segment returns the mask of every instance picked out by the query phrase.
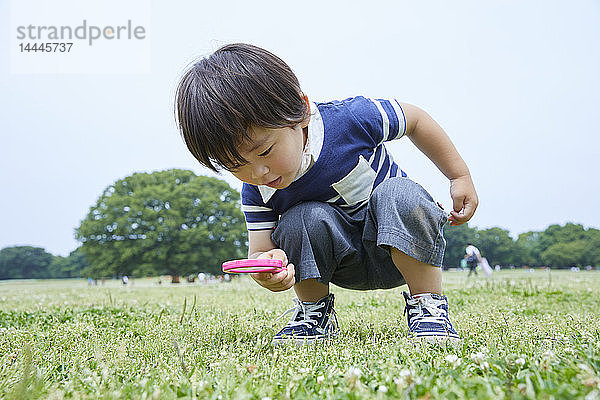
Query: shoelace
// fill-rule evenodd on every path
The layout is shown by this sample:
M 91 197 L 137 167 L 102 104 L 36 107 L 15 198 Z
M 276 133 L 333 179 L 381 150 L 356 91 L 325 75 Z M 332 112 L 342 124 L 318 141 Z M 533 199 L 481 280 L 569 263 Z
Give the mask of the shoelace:
M 277 321 L 282 318 L 289 313 L 294 312 L 288 326 L 292 326 L 305 325 L 309 327 L 313 324 L 313 326 L 318 324 L 317 320 L 310 318 L 314 316 L 321 317 L 322 313 L 317 310 L 325 306 L 325 302 L 318 303 L 314 304 L 305 304 L 295 297 L 293 300 L 295 304 L 293 307 L 287 310 L 281 315 L 274 320 Z M 296 321 L 299 312 L 302 312 L 302 320 Z
M 439 306 L 445 303 L 445 301 L 431 298 L 419 297 L 418 298 L 408 299 L 407 302 L 407 306 L 412 306 L 413 308 L 405 308 L 405 314 L 407 309 L 409 313 L 409 317 L 412 322 L 415 317 L 421 322 L 446 323 L 447 317 L 447 313 L 444 309 L 440 309 Z M 430 316 L 424 315 L 424 309 L 429 312 Z

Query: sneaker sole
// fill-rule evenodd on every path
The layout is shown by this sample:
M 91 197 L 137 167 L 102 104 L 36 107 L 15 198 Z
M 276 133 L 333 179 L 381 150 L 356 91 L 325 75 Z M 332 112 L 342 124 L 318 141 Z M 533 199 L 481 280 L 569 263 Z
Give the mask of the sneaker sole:
M 303 345 L 320 344 L 328 342 L 335 339 L 337 336 L 309 336 L 305 337 L 289 337 L 278 339 L 273 339 L 271 343 L 274 347 L 293 345 Z
M 432 344 L 436 344 L 440 345 L 447 344 L 455 346 L 460 344 L 462 340 L 458 337 L 451 336 L 445 335 L 425 335 L 421 336 L 414 336 L 410 339 L 423 343 Z

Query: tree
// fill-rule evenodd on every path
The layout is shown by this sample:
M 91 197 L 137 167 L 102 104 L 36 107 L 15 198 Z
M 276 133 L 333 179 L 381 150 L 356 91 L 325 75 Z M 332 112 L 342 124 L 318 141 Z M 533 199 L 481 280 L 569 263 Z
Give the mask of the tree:
M 48 277 L 48 268 L 52 262 L 54 257 L 52 254 L 48 253 L 42 248 L 27 246 L 17 246 L 13 247 L 8 247 L 0 250 L 0 279 L 22 279 L 43 278 Z
M 81 250 L 81 246 L 70 253 L 68 257 L 55 256 L 53 261 L 48 268 L 48 277 L 55 278 L 73 278 L 82 277 L 82 271 L 87 268 L 89 268 L 89 264 L 85 255 Z
M 477 237 L 476 242 L 483 255 L 492 265 L 497 264 L 501 264 L 506 265 L 514 263 L 514 249 L 515 247 L 513 239 L 509 236 L 509 231 L 496 227 L 478 231 L 476 237 Z
M 540 243 L 540 239 L 541 233 L 530 231 L 519 235 L 515 245 L 515 249 L 514 264 L 534 266 L 541 265 L 540 255 L 542 250 Z
M 471 228 L 466 224 L 456 226 L 452 226 L 446 225 L 444 228 L 444 236 L 446 240 L 446 248 L 443 265 L 446 267 L 455 267 L 459 266 L 461 260 L 464 256 L 467 243 L 475 243 L 475 240 L 477 232 L 477 228 Z
M 551 267 L 560 267 L 581 266 L 587 244 L 585 240 L 574 240 L 576 241 L 564 242 L 560 242 L 553 244 L 541 253 L 541 258 L 542 262 Z
M 539 238 L 541 251 L 543 252 L 551 246 L 557 243 L 566 243 L 581 240 L 585 240 L 586 236 L 585 228 L 580 224 L 566 223 L 565 226 L 555 225 L 557 224 L 551 225 L 543 231 Z
M 118 181 L 106 188 L 76 231 L 76 238 L 82 242 L 82 249 L 91 265 L 84 272 L 91 277 L 118 275 L 149 275 L 166 274 L 175 275 L 195 273 L 201 271 L 215 273 L 219 271 L 221 263 L 228 259 L 245 257 L 247 249 L 247 233 L 244 226 L 244 218 L 239 208 L 240 194 L 225 182 L 219 179 L 195 175 L 192 171 L 174 169 L 149 173 L 136 173 Z
M 600 230 L 591 228 L 587 230 L 586 241 L 586 245 L 584 249 L 583 264 L 585 265 L 600 266 Z

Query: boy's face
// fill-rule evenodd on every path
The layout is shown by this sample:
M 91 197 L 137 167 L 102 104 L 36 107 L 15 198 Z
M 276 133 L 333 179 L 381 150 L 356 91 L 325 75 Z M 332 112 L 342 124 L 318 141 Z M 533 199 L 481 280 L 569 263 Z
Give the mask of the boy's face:
M 306 122 L 293 127 L 277 128 L 264 128 L 254 127 L 251 131 L 251 142 L 243 143 L 239 150 L 242 155 L 249 163 L 231 171 L 234 176 L 244 182 L 254 185 L 266 185 L 278 189 L 282 189 L 290 185 L 298 174 L 301 167 L 303 150 L 306 139 Z

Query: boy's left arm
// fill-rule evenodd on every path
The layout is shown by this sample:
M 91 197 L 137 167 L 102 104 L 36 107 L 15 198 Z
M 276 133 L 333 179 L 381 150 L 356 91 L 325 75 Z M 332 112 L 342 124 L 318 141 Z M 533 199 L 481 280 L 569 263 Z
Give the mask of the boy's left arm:
M 448 218 L 451 226 L 460 225 L 470 220 L 476 210 L 479 201 L 468 167 L 443 129 L 424 111 L 416 106 L 404 103 L 400 103 L 406 119 L 406 134 L 411 140 L 439 169 L 451 182 L 450 192 L 453 203 L 453 210 Z

